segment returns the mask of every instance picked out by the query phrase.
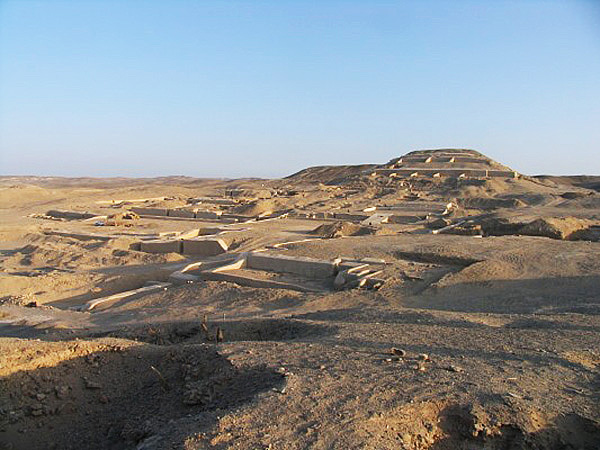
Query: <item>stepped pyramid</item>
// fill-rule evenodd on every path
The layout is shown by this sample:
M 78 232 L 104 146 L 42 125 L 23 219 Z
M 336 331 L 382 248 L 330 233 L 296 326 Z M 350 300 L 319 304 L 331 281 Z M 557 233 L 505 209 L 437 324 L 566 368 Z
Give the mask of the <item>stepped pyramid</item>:
M 474 150 L 462 149 L 437 149 L 435 150 L 420 150 L 411 152 L 401 157 L 393 159 L 386 164 L 375 168 L 372 174 L 403 178 L 408 177 L 434 177 L 487 178 L 518 178 L 519 174 L 515 171 Z

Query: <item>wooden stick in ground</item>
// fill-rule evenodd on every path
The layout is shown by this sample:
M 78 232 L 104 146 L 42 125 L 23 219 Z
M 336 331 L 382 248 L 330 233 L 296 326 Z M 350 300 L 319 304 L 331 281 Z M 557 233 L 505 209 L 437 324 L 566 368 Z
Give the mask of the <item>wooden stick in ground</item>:
M 158 375 L 160 381 L 163 388 L 163 390 L 167 391 L 171 388 L 170 387 L 167 381 L 160 372 L 160 371 L 153 366 L 151 364 L 150 369 L 153 371 Z
M 203 320 L 201 324 L 201 328 L 205 336 L 205 339 L 208 341 L 212 341 L 209 330 L 208 325 L 207 315 L 205 313 L 203 316 Z

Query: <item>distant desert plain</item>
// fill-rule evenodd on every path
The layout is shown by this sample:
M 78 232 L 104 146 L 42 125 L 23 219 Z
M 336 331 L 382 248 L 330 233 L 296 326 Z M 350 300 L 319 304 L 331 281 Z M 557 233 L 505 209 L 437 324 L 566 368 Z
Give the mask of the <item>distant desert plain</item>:
M 384 164 L 312 167 L 282 179 L 110 178 L 0 177 L 0 450 L 13 449 L 600 449 L 600 176 L 527 176 L 470 149 L 415 150 Z

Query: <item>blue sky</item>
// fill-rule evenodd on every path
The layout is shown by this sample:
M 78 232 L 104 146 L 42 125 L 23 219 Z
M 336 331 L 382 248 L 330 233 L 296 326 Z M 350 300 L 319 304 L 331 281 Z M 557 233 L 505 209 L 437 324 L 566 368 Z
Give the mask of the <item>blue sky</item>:
M 383 162 L 414 149 L 446 147 L 474 148 L 524 173 L 600 174 L 600 2 L 592 1 L 322 1 L 222 1 L 0 0 L 0 173 L 75 176 L 142 176 L 181 175 L 218 177 L 283 176 L 312 165 Z

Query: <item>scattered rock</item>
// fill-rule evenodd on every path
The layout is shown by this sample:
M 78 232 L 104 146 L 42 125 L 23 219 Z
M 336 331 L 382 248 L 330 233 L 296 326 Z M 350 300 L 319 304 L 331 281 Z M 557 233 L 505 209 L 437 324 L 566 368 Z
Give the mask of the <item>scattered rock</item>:
M 392 347 L 391 349 L 391 353 L 394 355 L 402 357 L 406 356 L 407 352 L 405 350 L 397 348 Z
M 84 377 L 83 379 L 84 381 L 85 388 L 88 389 L 92 390 L 97 389 L 101 389 L 102 387 L 100 384 L 90 380 Z
M 340 271 L 336 276 L 334 280 L 334 289 L 337 290 L 341 290 L 347 282 L 346 274 L 344 271 Z
M 69 394 L 70 387 L 66 385 L 63 385 L 59 386 L 55 386 L 54 390 L 57 397 L 57 398 L 62 399 L 66 398 Z
M 35 409 L 31 411 L 31 415 L 37 417 L 43 415 L 44 413 L 42 409 Z

